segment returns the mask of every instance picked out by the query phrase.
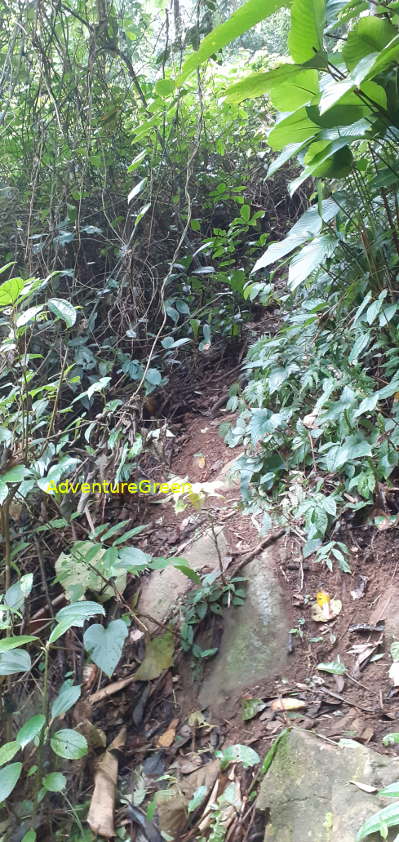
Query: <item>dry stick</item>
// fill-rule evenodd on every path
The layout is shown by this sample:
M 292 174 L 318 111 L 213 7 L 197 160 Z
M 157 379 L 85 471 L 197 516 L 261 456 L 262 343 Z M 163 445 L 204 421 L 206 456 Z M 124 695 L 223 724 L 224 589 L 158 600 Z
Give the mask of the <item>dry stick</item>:
M 54 614 L 53 605 L 50 596 L 46 576 L 44 562 L 40 547 L 39 542 L 36 535 L 34 535 L 33 538 L 39 562 L 40 570 L 42 585 L 46 598 L 48 609 L 52 618 L 54 618 Z
M 254 558 L 262 551 L 267 547 L 279 540 L 285 533 L 286 529 L 281 529 L 280 531 L 269 536 L 262 541 L 252 550 L 245 554 L 245 556 L 240 560 L 233 573 L 234 577 L 241 569 L 241 568 Z
M 325 693 L 341 701 L 350 706 L 368 713 L 376 713 L 375 709 L 368 708 L 357 703 L 350 701 L 341 695 L 325 688 L 321 688 L 322 693 Z

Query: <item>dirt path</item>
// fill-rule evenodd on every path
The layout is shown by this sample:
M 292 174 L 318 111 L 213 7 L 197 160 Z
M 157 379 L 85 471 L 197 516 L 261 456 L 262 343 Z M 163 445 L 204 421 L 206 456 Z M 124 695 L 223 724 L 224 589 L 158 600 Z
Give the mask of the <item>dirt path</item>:
M 390 644 L 399 633 L 397 610 L 399 592 L 398 559 L 399 538 L 394 530 L 382 533 L 366 523 L 346 530 L 338 537 L 350 546 L 353 577 L 341 572 L 337 565 L 332 572 L 309 561 L 303 564 L 299 542 L 295 535 L 286 534 L 279 542 L 279 551 L 271 556 L 287 610 L 287 648 L 290 654 L 289 665 L 280 676 L 237 691 L 233 714 L 220 723 L 228 740 L 255 744 L 259 750 L 288 722 L 292 721 L 334 740 L 348 736 L 389 752 L 394 749 L 382 747 L 382 736 L 395 730 L 398 713 L 398 695 L 388 675 L 391 664 Z M 220 423 L 233 416 L 221 408 L 216 418 L 191 414 L 185 417 L 185 428 L 175 445 L 170 472 L 193 482 L 213 482 L 241 452 L 226 447 L 219 433 Z M 214 518 L 224 528 L 228 544 L 228 564 L 236 562 L 257 547 L 262 538 L 254 521 L 241 511 L 239 489 L 237 485 L 219 498 L 209 498 Z M 201 513 L 190 510 L 176 514 L 171 504 L 165 504 L 156 512 L 156 531 L 146 543 L 151 552 L 176 554 L 198 523 L 201 530 Z M 243 699 L 257 698 L 266 701 L 293 694 L 304 702 L 303 710 L 270 715 L 269 709 L 245 723 L 242 718 Z M 326 623 L 313 622 L 311 614 L 316 594 L 321 591 L 342 602 L 342 609 L 336 619 Z M 321 663 L 333 664 L 344 663 L 347 672 L 343 675 L 331 675 L 316 668 Z M 185 699 L 180 696 L 181 713 L 188 714 L 194 698 Z

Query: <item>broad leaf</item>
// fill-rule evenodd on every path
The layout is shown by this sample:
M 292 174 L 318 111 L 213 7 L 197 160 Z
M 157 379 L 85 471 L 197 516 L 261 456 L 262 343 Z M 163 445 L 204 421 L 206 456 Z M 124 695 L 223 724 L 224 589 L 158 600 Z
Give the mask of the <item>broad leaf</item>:
M 156 678 L 166 669 L 172 666 L 175 646 L 173 633 L 167 632 L 162 635 L 151 640 L 147 644 L 144 659 L 135 674 L 135 678 L 140 681 L 149 681 Z
M 360 842 L 365 838 L 373 833 L 377 833 L 384 823 L 388 828 L 399 824 L 399 802 L 396 804 L 390 805 L 382 809 L 376 813 L 370 818 L 365 821 L 361 827 L 356 837 L 356 842 Z
M 246 767 L 254 766 L 260 762 L 260 756 L 251 748 L 244 745 L 237 744 L 228 747 L 222 751 L 216 752 L 216 756 L 220 759 L 222 770 L 226 768 L 233 763 L 241 762 Z
M 54 700 L 51 707 L 51 715 L 53 719 L 66 713 L 77 701 L 80 697 L 81 693 L 81 689 L 80 685 L 64 685 L 57 696 Z
M 14 789 L 22 771 L 22 763 L 19 762 L 12 764 L 6 766 L 0 770 L 0 803 L 5 801 Z
M 331 674 L 338 675 L 342 675 L 346 673 L 346 668 L 344 664 L 338 661 L 333 662 L 325 663 L 320 663 L 317 665 L 317 669 Z
M 290 264 L 288 282 L 293 291 L 314 271 L 328 258 L 331 257 L 339 242 L 330 235 L 323 235 L 316 238 L 310 243 L 305 246 L 299 253 L 295 255 Z
M 50 773 L 43 778 L 42 783 L 43 787 L 48 791 L 53 792 L 60 792 L 66 788 L 67 781 L 65 777 L 62 773 L 54 772 Z
M 51 739 L 50 743 L 52 749 L 57 756 L 67 759 L 79 759 L 86 755 L 88 750 L 88 746 L 86 738 L 75 730 L 69 729 L 64 729 L 55 733 Z
M 89 653 L 94 663 L 110 677 L 114 671 L 120 659 L 122 653 L 124 642 L 128 634 L 128 630 L 125 622 L 119 619 L 111 621 L 106 628 L 97 623 L 92 625 L 85 631 L 83 639 L 85 648 Z
M 22 749 L 37 736 L 41 731 L 46 722 L 44 715 L 38 714 L 32 717 L 24 723 L 24 724 L 17 733 L 16 740 Z
M 268 72 L 252 74 L 227 89 L 225 97 L 226 101 L 232 103 L 238 103 L 249 98 L 254 98 L 268 93 L 274 106 L 280 111 L 293 111 L 309 101 L 318 94 L 318 80 L 317 71 L 313 69 L 303 69 L 300 65 L 292 64 L 285 64 Z
M 7 307 L 15 303 L 24 287 L 27 282 L 23 279 L 18 277 L 7 280 L 0 285 L 0 307 Z
M 0 653 L 3 652 L 18 648 L 30 642 L 39 639 L 35 636 L 29 635 L 20 635 L 20 636 L 4 638 L 0 640 Z
M 68 328 L 73 326 L 75 324 L 77 316 L 77 312 L 74 306 L 68 301 L 63 299 L 53 298 L 48 300 L 47 305 L 50 311 L 54 313 L 59 318 L 63 320 Z
M 21 748 L 20 744 L 16 741 L 12 741 L 7 743 L 0 747 L 0 767 L 12 760 L 15 755 Z
M 68 622 L 70 627 L 76 626 L 79 627 L 83 627 L 84 623 L 93 616 L 100 614 L 105 616 L 105 611 L 102 605 L 91 601 L 79 601 L 66 606 L 56 613 L 56 620 L 60 623 Z
M 286 3 L 281 0 L 248 0 L 226 21 L 218 26 L 203 39 L 198 50 L 190 55 L 185 61 L 181 72 L 176 83 L 180 86 L 192 72 L 203 63 L 209 59 L 212 55 L 251 28 L 271 15 Z
M 268 136 L 268 143 L 273 149 L 280 150 L 284 149 L 288 144 L 297 143 L 301 143 L 311 137 L 316 137 L 320 131 L 320 127 L 308 115 L 307 107 L 303 106 L 291 114 L 280 119 L 272 129 Z
M 386 19 L 373 16 L 369 16 L 361 18 L 356 26 L 348 35 L 343 47 L 342 54 L 348 68 L 350 71 L 359 64 L 360 60 L 373 53 L 378 53 L 397 36 L 397 31 Z
M 291 28 L 289 33 L 288 42 L 289 51 L 294 61 L 303 63 L 313 58 L 322 48 L 322 33 L 325 15 L 325 0 L 293 0 L 291 11 Z
M 31 659 L 29 653 L 24 650 L 16 649 L 9 652 L 0 654 L 0 675 L 10 675 L 18 673 L 23 673 L 29 671 L 31 667 Z

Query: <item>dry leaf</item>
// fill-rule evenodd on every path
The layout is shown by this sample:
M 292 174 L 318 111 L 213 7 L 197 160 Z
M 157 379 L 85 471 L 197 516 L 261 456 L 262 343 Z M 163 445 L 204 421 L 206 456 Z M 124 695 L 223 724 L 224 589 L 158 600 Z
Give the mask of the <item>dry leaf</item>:
M 342 609 L 342 602 L 337 599 L 330 599 L 329 595 L 322 592 L 317 593 L 317 601 L 311 606 L 311 618 L 316 622 L 327 622 L 338 616 Z
M 116 789 L 118 770 L 118 761 L 114 751 L 116 749 L 121 749 L 125 743 L 127 730 L 124 725 L 116 737 L 102 757 L 98 765 L 95 775 L 95 784 L 87 819 L 87 823 L 92 831 L 108 839 L 115 836 L 114 819 L 114 808 Z
M 98 667 L 93 663 L 92 664 L 88 664 L 84 666 L 83 671 L 83 680 L 82 685 L 85 690 L 90 690 L 93 686 L 96 681 L 97 677 L 99 673 Z
M 195 453 L 193 459 L 193 466 L 202 469 L 204 468 L 206 464 L 206 460 L 204 454 L 200 453 Z
M 348 781 L 359 789 L 367 793 L 374 793 L 378 791 L 378 787 L 373 786 L 363 783 L 352 780 Z
M 302 423 L 306 428 L 310 429 L 314 429 L 318 426 L 317 423 L 317 414 L 315 413 L 311 413 L 307 415 L 302 419 Z
M 292 711 L 302 709 L 307 707 L 307 703 L 303 700 L 291 697 L 287 697 L 274 700 L 271 704 L 271 709 L 274 711 Z
M 169 727 L 164 733 L 160 735 L 157 741 L 157 746 L 161 748 L 169 748 L 173 743 L 175 738 L 176 732 L 176 728 L 179 722 L 179 719 L 173 719 L 170 723 Z
M 357 575 L 355 582 L 355 588 L 351 592 L 351 596 L 353 600 L 361 599 L 364 595 L 367 587 L 368 577 L 361 575 Z
M 395 661 L 391 666 L 389 672 L 389 676 L 391 680 L 393 683 L 394 687 L 399 687 L 399 661 Z

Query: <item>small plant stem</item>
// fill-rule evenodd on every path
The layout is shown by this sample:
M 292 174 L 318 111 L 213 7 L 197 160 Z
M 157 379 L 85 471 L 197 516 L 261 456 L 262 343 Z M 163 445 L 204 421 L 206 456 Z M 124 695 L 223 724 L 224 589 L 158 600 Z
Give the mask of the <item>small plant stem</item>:
M 227 582 L 224 569 L 222 557 L 218 543 L 218 539 L 212 517 L 210 513 L 210 523 L 212 534 L 214 541 L 218 558 L 219 564 L 220 574 L 223 585 L 226 586 Z

